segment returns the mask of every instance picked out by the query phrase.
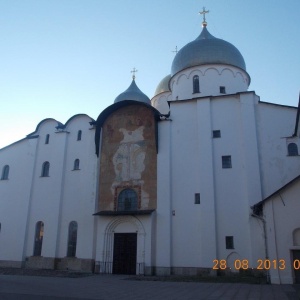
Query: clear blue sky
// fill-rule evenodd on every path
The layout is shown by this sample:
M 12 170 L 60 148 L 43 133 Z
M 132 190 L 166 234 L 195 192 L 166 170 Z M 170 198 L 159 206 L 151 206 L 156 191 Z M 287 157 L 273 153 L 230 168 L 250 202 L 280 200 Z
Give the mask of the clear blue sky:
M 64 123 L 75 114 L 84 113 L 96 119 L 100 112 L 112 103 L 117 95 L 124 91 L 131 83 L 131 69 L 137 67 L 136 82 L 140 89 L 151 98 L 159 81 L 170 72 L 175 46 L 180 48 L 197 37 L 201 31 L 201 18 L 198 14 L 204 5 L 211 12 L 207 15 L 208 29 L 214 36 L 228 41 L 237 47 L 243 55 L 251 81 L 250 90 L 254 90 L 264 101 L 297 106 L 300 87 L 300 0 L 281 1 L 277 0 L 155 0 L 148 1 L 135 0 L 0 0 L 0 147 L 1 148 L 24 137 L 35 130 L 36 126 L 41 120 L 50 117 Z

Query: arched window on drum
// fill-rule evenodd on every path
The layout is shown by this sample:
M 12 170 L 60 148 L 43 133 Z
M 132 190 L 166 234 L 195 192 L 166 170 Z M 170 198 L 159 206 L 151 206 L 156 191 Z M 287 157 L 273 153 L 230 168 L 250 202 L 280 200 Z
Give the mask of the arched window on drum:
M 193 93 L 200 93 L 200 88 L 199 77 L 200 76 L 196 75 L 194 76 L 193 77 Z

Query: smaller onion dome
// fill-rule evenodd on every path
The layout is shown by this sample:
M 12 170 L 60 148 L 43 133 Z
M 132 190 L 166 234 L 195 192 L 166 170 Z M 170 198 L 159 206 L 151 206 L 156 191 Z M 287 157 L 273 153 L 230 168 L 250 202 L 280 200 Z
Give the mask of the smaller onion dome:
M 161 93 L 166 92 L 170 92 L 169 86 L 169 82 L 171 78 L 171 75 L 168 75 L 166 76 L 161 80 L 156 89 L 154 95 L 155 96 Z
M 125 91 L 115 98 L 114 103 L 116 103 L 125 100 L 132 100 L 142 102 L 151 105 L 151 101 L 150 100 L 138 87 L 135 82 L 134 76 L 131 84 L 126 91 Z

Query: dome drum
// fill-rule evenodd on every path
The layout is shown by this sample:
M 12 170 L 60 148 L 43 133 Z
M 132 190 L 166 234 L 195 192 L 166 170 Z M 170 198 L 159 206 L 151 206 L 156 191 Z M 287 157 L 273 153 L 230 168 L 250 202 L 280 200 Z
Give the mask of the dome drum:
M 172 91 L 172 100 L 178 99 L 176 100 L 190 99 L 198 97 L 213 96 L 218 96 L 224 94 L 234 94 L 240 92 L 246 91 L 249 85 L 249 78 L 246 72 L 236 67 L 225 65 L 212 64 L 208 65 L 196 66 L 182 71 L 173 76 L 170 81 L 170 87 Z M 198 85 L 195 90 L 195 77 Z

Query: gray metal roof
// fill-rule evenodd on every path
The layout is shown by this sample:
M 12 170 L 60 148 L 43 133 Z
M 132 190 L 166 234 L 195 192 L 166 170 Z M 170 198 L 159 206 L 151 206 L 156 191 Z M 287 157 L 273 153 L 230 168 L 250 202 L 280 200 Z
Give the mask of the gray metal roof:
M 171 77 L 170 73 L 169 75 L 166 76 L 161 80 L 156 89 L 154 95 L 155 96 L 159 94 L 164 92 L 168 92 L 170 91 L 169 86 L 169 81 Z
M 114 101 L 114 103 L 115 103 L 126 100 L 132 100 L 141 102 L 146 103 L 151 105 L 151 101 L 150 100 L 137 86 L 134 79 L 133 79 L 131 84 L 127 90 L 122 93 L 118 96 L 116 98 Z
M 237 67 L 246 71 L 246 67 L 245 62 L 241 54 L 237 48 L 228 42 L 221 39 L 216 38 L 208 32 L 207 28 L 203 27 L 201 34 L 193 41 L 189 43 L 180 50 L 176 55 L 173 61 L 171 71 L 172 76 L 184 69 L 190 67 L 207 64 L 224 64 L 231 65 Z

